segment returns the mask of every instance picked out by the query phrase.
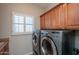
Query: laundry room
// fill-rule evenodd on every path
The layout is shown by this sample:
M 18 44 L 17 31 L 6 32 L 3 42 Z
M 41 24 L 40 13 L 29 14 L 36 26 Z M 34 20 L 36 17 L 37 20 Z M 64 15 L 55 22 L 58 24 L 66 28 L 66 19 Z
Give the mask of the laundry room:
M 79 15 L 79 3 L 0 3 L 0 55 L 79 55 L 79 16 L 76 15 Z

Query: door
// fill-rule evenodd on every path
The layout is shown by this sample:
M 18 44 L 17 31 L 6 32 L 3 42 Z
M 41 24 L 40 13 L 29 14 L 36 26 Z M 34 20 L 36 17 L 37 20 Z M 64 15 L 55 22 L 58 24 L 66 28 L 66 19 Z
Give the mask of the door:
M 59 7 L 56 7 L 58 8 L 52 9 L 51 14 L 52 12 L 51 17 L 51 21 L 52 29 L 59 29 L 60 24 L 59 17 Z
M 55 28 L 58 29 L 59 29 L 60 24 L 59 15 L 59 7 L 56 7 L 55 10 Z
M 48 36 L 43 36 L 41 39 L 41 47 L 40 45 L 41 49 L 41 55 L 57 55 L 57 51 L 56 46 L 52 39 L 53 38 L 51 38 Z
M 66 24 L 68 29 L 75 29 L 79 28 L 79 4 L 77 3 L 71 3 L 70 5 L 70 2 L 67 6 L 67 24 Z
M 51 28 L 54 29 L 55 27 L 55 10 L 53 10 L 55 9 L 51 10 Z
M 45 16 L 45 29 L 48 29 L 49 23 L 48 16 L 47 12 L 44 16 Z
M 47 14 L 48 16 L 47 17 L 47 21 L 48 29 L 52 29 L 51 26 L 51 12 L 50 10 Z
M 66 25 L 67 15 L 67 4 L 63 4 L 59 6 L 59 25 L 60 29 L 65 29 Z
M 40 29 L 45 29 L 45 16 L 43 15 L 41 16 L 40 17 Z
M 33 47 L 36 48 L 37 48 L 37 47 L 39 36 L 38 34 L 34 32 L 33 34 L 33 38 L 32 43 L 33 41 Z
M 50 29 L 51 27 L 51 23 L 50 25 L 51 20 L 50 15 L 52 13 L 48 12 L 45 14 L 45 29 Z

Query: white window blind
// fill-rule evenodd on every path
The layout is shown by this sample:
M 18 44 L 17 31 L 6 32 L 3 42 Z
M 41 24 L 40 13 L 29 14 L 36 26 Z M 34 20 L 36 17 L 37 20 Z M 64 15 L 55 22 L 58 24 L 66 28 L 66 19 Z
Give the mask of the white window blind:
M 16 15 L 14 15 L 13 20 L 13 33 L 17 33 L 21 32 L 19 33 L 26 32 L 32 32 L 33 30 L 33 17 L 29 16 Z

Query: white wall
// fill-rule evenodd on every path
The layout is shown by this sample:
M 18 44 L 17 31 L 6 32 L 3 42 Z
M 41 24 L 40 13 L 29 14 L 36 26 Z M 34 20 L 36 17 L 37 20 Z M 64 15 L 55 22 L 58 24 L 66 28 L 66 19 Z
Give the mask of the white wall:
M 11 34 L 11 30 L 12 26 L 11 24 L 12 20 L 12 12 L 25 14 L 28 15 L 34 16 L 35 17 L 35 21 L 34 25 L 35 23 L 35 28 L 39 28 L 39 21 L 40 17 L 39 17 L 41 13 L 42 9 L 41 11 L 40 8 L 36 6 L 34 6 L 30 4 L 0 4 L 1 13 L 0 11 L 1 18 L 0 16 L 2 23 L 1 21 L 2 26 L 1 27 L 1 31 L 2 35 L 6 37 L 7 35 Z M 6 28 L 6 29 L 5 30 L 5 28 Z
M 31 35 L 27 35 L 23 34 L 25 35 L 19 35 L 15 36 L 15 35 L 11 37 L 10 42 L 10 47 L 11 45 L 10 51 L 11 49 L 10 53 L 15 55 L 18 54 L 22 55 L 27 54 L 31 52 L 32 52 L 32 39 Z
M 39 17 L 42 12 L 42 10 L 40 10 L 40 8 L 36 6 L 34 6 L 30 4 L 0 4 L 0 38 L 4 37 L 2 38 L 6 37 L 10 37 L 10 47 L 9 45 L 10 49 L 10 54 L 26 54 L 30 52 L 32 52 L 32 35 L 31 34 L 27 35 L 29 34 L 22 35 L 18 35 L 14 36 L 16 35 L 11 35 L 12 31 L 12 12 L 15 12 L 24 14 L 34 16 L 35 20 L 34 18 L 35 21 L 34 22 L 35 29 L 39 29 L 40 27 L 40 22 L 39 21 L 40 17 Z

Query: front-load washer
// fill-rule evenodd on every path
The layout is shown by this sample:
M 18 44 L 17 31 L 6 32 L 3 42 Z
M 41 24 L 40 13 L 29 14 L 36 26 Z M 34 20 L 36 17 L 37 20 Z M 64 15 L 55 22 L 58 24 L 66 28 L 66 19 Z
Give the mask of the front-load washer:
M 33 51 L 34 56 L 35 55 L 39 55 L 40 53 L 40 45 L 39 47 L 40 43 L 40 35 L 41 31 L 39 30 L 34 30 L 32 35 L 32 39 Z
M 73 53 L 73 49 L 75 46 L 75 42 L 74 38 L 75 34 L 75 31 L 61 30 L 41 30 L 41 38 L 40 43 L 41 51 L 41 55 L 72 55 Z

